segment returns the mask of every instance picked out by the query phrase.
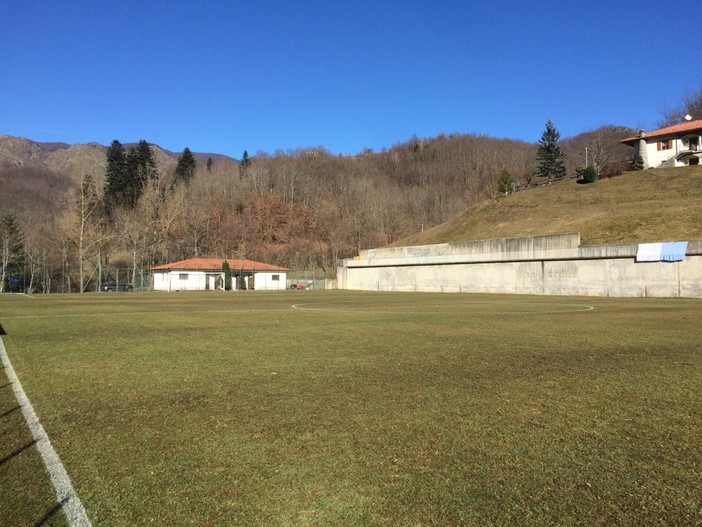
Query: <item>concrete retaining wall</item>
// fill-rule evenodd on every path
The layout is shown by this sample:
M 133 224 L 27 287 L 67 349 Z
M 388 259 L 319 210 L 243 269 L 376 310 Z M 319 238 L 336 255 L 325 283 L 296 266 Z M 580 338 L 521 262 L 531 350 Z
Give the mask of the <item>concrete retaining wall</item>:
M 681 297 L 702 298 L 702 241 L 689 241 L 685 260 L 681 262 L 636 262 L 637 244 L 580 247 L 578 234 L 468 242 L 410 247 L 366 250 L 354 259 L 344 260 L 337 271 L 338 288 L 357 290 L 459 292 L 636 297 Z

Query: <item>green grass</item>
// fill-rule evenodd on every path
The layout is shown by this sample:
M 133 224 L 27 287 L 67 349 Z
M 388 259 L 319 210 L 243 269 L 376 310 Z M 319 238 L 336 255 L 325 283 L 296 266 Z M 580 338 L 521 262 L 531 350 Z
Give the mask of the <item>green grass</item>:
M 702 166 L 686 167 L 629 172 L 615 178 L 600 180 L 593 184 L 582 185 L 570 180 L 519 192 L 506 197 L 481 203 L 446 223 L 395 243 L 395 246 L 421 245 L 469 240 L 478 240 L 574 233 L 580 233 L 583 245 L 702 239 Z
M 289 291 L 279 293 L 99 294 L 32 297 L 0 295 L 0 321 L 8 354 L 94 525 L 438 526 L 451 525 L 694 525 L 702 523 L 702 304 L 699 300 L 574 298 L 471 295 Z M 0 525 L 34 525 L 52 509 L 52 492 L 35 448 L 28 448 L 0 464 Z M 0 392 L 1 459 L 29 442 L 25 427 L 6 386 Z M 46 524 L 60 524 L 63 515 L 54 513 Z

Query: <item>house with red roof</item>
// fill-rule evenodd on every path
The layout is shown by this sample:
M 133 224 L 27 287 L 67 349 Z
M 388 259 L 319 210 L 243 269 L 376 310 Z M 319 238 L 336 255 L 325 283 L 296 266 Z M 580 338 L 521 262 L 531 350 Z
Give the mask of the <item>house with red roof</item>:
M 222 269 L 225 259 L 211 258 L 193 258 L 172 263 L 156 266 L 152 268 L 154 290 L 169 291 L 223 290 L 225 277 Z M 287 268 L 245 259 L 226 259 L 232 274 L 232 289 L 281 290 L 286 289 Z
M 675 167 L 693 165 L 699 165 L 702 158 L 702 120 L 690 120 L 685 122 L 648 132 L 641 130 L 638 135 L 623 139 L 619 142 L 634 147 L 634 161 L 640 156 L 643 162 L 643 168 L 668 167 Z

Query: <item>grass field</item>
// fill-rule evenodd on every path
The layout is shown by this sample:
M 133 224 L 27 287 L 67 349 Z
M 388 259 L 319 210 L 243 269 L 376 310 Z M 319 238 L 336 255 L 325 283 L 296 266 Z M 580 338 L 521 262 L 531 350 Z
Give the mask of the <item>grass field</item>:
M 0 296 L 0 323 L 7 333 L 2 339 L 13 366 L 62 460 L 94 525 L 413 526 L 488 525 L 701 525 L 702 508 L 702 301 L 679 299 L 637 299 L 288 291 L 277 292 Z M 64 525 L 64 519 L 5 376 L 0 373 L 0 525 Z

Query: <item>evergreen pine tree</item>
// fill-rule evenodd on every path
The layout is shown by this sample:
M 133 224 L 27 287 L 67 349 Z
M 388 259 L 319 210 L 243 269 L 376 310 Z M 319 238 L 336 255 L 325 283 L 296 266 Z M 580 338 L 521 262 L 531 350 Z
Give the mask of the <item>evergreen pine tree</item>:
M 174 184 L 181 182 L 190 183 L 194 176 L 197 163 L 195 158 L 188 147 L 185 147 L 181 156 L 179 156 L 178 161 L 173 178 Z
M 136 154 L 137 168 L 137 178 L 142 187 L 150 180 L 154 179 L 157 176 L 156 163 L 153 151 L 150 144 L 146 140 L 141 140 L 134 149 Z
M 106 181 L 104 193 L 105 205 L 108 211 L 118 206 L 125 206 L 127 203 L 127 190 L 128 186 L 127 179 L 127 163 L 125 151 L 123 146 L 118 140 L 114 140 L 108 149 L 106 155 Z
M 242 157 L 240 161 L 240 174 L 242 177 L 246 175 L 251 162 L 247 150 L 244 150 Z
M 224 287 L 225 291 L 231 291 L 232 287 L 232 272 L 227 260 L 225 260 L 222 265 L 222 271 L 224 275 Z
M 213 161 L 211 157 L 208 157 L 207 164 L 207 166 L 206 167 L 208 172 L 211 172 L 211 168 L 213 164 Z
M 501 173 L 498 182 L 498 191 L 506 196 L 513 191 L 514 183 L 511 175 L 505 167 Z
M 149 143 L 142 139 L 135 147 L 131 148 L 126 157 L 126 191 L 125 204 L 132 208 L 136 206 L 145 186 L 149 180 L 153 179 L 157 176 L 156 163 L 153 152 Z
M 124 204 L 130 208 L 134 208 L 141 194 L 140 178 L 139 173 L 139 162 L 136 148 L 130 148 L 126 156 L 125 196 L 125 200 Z
M 554 126 L 551 120 L 547 120 L 546 127 L 539 142 L 539 147 L 537 157 L 539 164 L 537 172 L 540 177 L 546 177 L 550 180 L 556 178 L 563 178 L 566 174 L 566 170 L 564 161 L 565 157 L 561 151 L 558 142 L 560 134 Z

